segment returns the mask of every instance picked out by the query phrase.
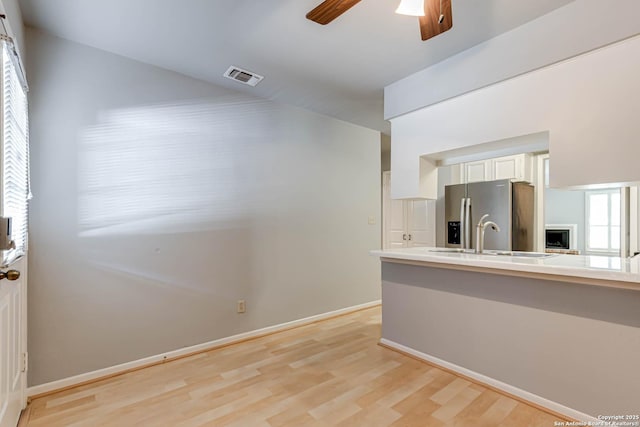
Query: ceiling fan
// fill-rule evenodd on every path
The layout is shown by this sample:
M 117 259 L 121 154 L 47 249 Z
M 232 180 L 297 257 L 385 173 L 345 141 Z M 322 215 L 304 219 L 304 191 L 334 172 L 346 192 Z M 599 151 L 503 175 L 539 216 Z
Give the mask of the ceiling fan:
M 401 3 L 396 13 L 419 16 L 419 21 L 422 41 L 427 40 L 451 29 L 453 24 L 452 19 L 451 0 L 401 0 Z M 361 1 L 359 0 L 325 0 L 305 16 L 309 19 L 320 24 L 325 25 L 331 22 Z

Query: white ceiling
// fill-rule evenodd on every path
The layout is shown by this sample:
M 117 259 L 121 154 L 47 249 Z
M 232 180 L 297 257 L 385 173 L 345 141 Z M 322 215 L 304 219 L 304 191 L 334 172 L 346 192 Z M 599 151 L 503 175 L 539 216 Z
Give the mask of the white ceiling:
M 452 0 L 454 29 L 426 42 L 421 42 L 417 18 L 394 14 L 399 0 L 364 0 L 329 25 L 321 26 L 306 19 L 304 15 L 322 0 L 19 0 L 26 25 L 38 28 L 64 38 L 220 85 L 276 101 L 291 104 L 384 132 L 389 132 L 389 125 L 383 118 L 383 88 L 393 82 L 567 4 L 573 0 Z M 255 89 L 226 79 L 222 75 L 231 64 L 266 76 Z

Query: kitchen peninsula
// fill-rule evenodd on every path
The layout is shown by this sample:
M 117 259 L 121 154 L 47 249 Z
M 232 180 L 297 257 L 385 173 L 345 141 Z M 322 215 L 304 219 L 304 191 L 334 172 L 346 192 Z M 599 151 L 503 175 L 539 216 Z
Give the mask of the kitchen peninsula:
M 460 253 L 433 248 L 408 248 L 371 251 L 382 260 L 382 344 L 442 366 L 554 411 L 581 420 L 589 420 L 603 414 L 629 414 L 631 410 L 639 408 L 640 380 L 640 257 L 630 259 L 594 256 L 558 255 L 539 257 Z

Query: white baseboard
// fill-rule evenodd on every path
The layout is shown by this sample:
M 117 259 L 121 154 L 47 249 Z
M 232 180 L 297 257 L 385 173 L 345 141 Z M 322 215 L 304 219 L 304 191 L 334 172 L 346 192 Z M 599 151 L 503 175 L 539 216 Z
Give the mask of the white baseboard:
M 31 397 L 49 393 L 118 374 L 167 361 L 195 353 L 206 351 L 250 339 L 282 331 L 353 312 L 380 305 L 381 300 L 374 301 L 345 308 L 259 329 L 176 350 L 93 371 L 27 388 L 27 396 Z
M 492 378 L 446 361 L 383 338 L 381 338 L 379 343 L 385 346 L 399 351 L 441 367 L 472 379 L 480 383 L 485 384 L 526 401 L 576 420 L 583 422 L 596 422 L 601 421 L 596 418 L 534 394 Z

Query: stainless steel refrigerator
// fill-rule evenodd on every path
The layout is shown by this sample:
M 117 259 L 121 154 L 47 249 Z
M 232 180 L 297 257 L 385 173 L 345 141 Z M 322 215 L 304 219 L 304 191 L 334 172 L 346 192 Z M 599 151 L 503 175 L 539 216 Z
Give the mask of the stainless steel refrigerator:
M 445 214 L 446 246 L 454 248 L 473 249 L 477 248 L 476 239 L 476 227 L 482 215 L 489 214 L 488 220 L 494 221 L 500 227 L 501 231 L 486 230 L 484 249 L 515 251 L 533 251 L 535 238 L 534 233 L 534 186 L 525 182 L 512 182 L 508 180 L 498 180 L 445 186 Z

